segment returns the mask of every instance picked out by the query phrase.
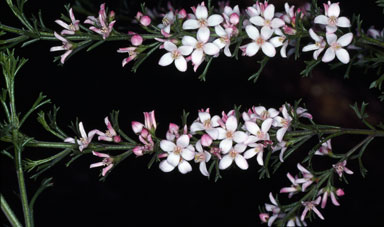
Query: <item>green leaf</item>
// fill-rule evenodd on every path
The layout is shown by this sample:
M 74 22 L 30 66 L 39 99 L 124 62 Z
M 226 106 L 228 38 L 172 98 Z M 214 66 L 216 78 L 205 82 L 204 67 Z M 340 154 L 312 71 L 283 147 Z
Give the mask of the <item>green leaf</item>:
M 156 44 L 155 42 L 156 45 L 149 51 L 149 52 L 145 54 L 143 53 L 138 55 L 137 58 L 137 59 L 134 64 L 132 68 L 132 70 L 135 74 L 137 70 L 142 63 L 156 50 L 160 47 L 161 43 Z
M 311 74 L 312 70 L 322 61 L 319 59 L 318 60 L 304 61 L 305 65 L 306 63 L 306 69 L 299 73 L 304 77 L 308 77 Z
M 206 66 L 203 72 L 198 78 L 198 79 L 202 81 L 206 81 L 206 75 L 208 71 L 208 69 L 210 66 L 213 59 L 213 57 L 210 57 Z
M 268 62 L 269 61 L 269 57 L 268 56 L 264 56 L 264 58 L 260 61 L 257 62 L 260 64 L 260 67 L 258 71 L 254 74 L 250 76 L 248 80 L 253 80 L 253 81 L 255 84 L 261 74 L 264 68 Z

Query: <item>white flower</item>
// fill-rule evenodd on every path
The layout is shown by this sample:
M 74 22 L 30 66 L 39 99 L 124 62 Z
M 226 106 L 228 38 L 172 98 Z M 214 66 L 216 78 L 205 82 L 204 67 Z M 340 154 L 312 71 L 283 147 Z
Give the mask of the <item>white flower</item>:
M 197 151 L 198 151 L 195 155 L 195 159 L 194 159 L 196 163 L 199 163 L 199 169 L 200 171 L 203 175 L 208 177 L 209 175 L 209 173 L 207 169 L 206 163 L 210 160 L 211 156 L 211 154 L 203 149 L 203 148 L 200 141 L 198 141 L 195 146 Z
M 247 146 L 243 144 L 236 144 L 235 147 L 230 149 L 230 151 L 226 152 L 223 151 L 224 154 L 227 154 L 220 160 L 219 164 L 219 168 L 221 169 L 225 169 L 228 168 L 235 160 L 236 165 L 243 170 L 249 169 L 248 168 L 248 164 L 246 160 L 246 159 L 240 154 L 244 152 Z
M 276 53 L 275 47 L 267 40 L 272 36 L 273 30 L 268 27 L 263 27 L 261 30 L 261 35 L 258 29 L 254 26 L 250 25 L 246 26 L 246 27 L 246 31 L 248 35 L 248 36 L 254 41 L 246 45 L 246 55 L 249 56 L 254 56 L 258 51 L 261 48 L 265 55 L 269 57 L 274 57 Z
M 302 202 L 302 205 L 305 207 L 300 219 L 301 221 L 305 221 L 304 220 L 308 211 L 314 211 L 320 219 L 324 220 L 324 218 L 320 212 L 320 211 L 315 207 L 320 204 L 321 200 L 321 197 L 319 197 L 314 201 L 310 201 Z
M 238 124 L 237 120 L 235 116 L 229 116 L 225 123 L 224 127 L 222 127 L 218 128 L 219 132 L 218 140 L 223 139 L 220 143 L 219 146 L 223 153 L 225 154 L 229 152 L 232 148 L 233 144 L 233 141 L 237 143 L 242 143 L 247 140 L 248 137 L 246 133 L 242 131 L 236 131 Z
M 324 55 L 322 59 L 322 61 L 326 63 L 332 61 L 335 57 L 336 56 L 342 63 L 346 64 L 350 61 L 350 57 L 349 54 L 346 49 L 342 48 L 350 44 L 353 38 L 353 34 L 352 33 L 348 33 L 344 35 L 337 39 L 337 37 L 335 34 L 331 34 L 327 33 L 326 36 L 327 42 L 329 46 Z
M 348 18 L 344 17 L 339 17 L 340 13 L 340 10 L 339 3 L 332 3 L 331 5 L 329 1 L 328 4 L 324 4 L 325 14 L 326 15 L 321 15 L 317 16 L 314 20 L 314 23 L 326 25 L 326 29 L 327 33 L 332 33 L 336 32 L 338 26 L 339 27 L 350 27 L 351 25 L 350 21 Z
M 249 148 L 250 147 L 252 148 L 248 150 L 244 153 L 244 158 L 249 159 L 253 157 L 257 154 L 257 161 L 260 166 L 263 166 L 263 157 L 264 145 L 260 143 L 251 143 L 253 144 L 248 144 Z
M 263 17 L 259 15 L 254 16 L 250 18 L 250 22 L 255 25 L 258 26 L 267 27 L 271 29 L 275 29 L 281 27 L 285 24 L 285 22 L 279 18 L 274 18 L 275 10 L 275 8 L 273 4 L 269 4 L 265 9 L 263 13 Z
M 282 46 L 282 48 L 280 50 L 280 54 L 283 58 L 287 58 L 286 50 L 289 43 L 289 42 L 287 38 L 281 30 L 282 29 L 276 28 L 274 32 L 277 36 L 272 38 L 270 41 L 273 45 L 273 46 L 277 48 L 278 47 Z
M 277 115 L 278 117 L 279 111 L 273 108 L 269 108 L 268 110 L 263 106 L 258 106 L 253 108 L 254 112 L 257 114 L 257 118 L 263 120 L 265 120 L 269 118 L 274 119 Z
M 157 26 L 161 29 L 163 35 L 166 34 L 165 36 L 169 35 L 171 31 L 171 26 L 174 22 L 176 19 L 175 15 L 174 15 L 173 11 L 171 11 L 164 15 L 164 16 L 162 20 L 162 23 Z
M 219 25 L 217 26 L 215 26 L 215 30 L 216 34 L 221 38 L 216 39 L 213 43 L 217 45 L 220 49 L 224 48 L 224 53 L 227 57 L 231 57 L 232 54 L 231 53 L 229 48 L 230 44 L 231 35 L 232 33 L 232 29 L 228 28 L 225 29 Z
M 218 54 L 220 50 L 215 44 L 206 42 L 209 40 L 202 40 L 198 35 L 196 40 L 193 36 L 184 36 L 182 39 L 182 44 L 185 46 L 191 47 L 191 48 L 195 49 L 191 55 L 193 64 L 196 66 L 195 69 L 202 63 L 205 57 L 205 54 L 210 55 L 214 55 Z
M 287 109 L 285 105 L 284 104 L 281 110 L 283 117 L 279 116 L 275 117 L 274 120 L 273 125 L 276 127 L 282 127 L 277 131 L 276 136 L 277 140 L 280 142 L 282 142 L 282 140 L 285 134 L 289 128 L 292 120 L 292 118 L 289 114 Z
M 58 40 L 62 41 L 62 46 L 55 46 L 50 48 L 50 52 L 59 51 L 65 50 L 65 53 L 61 55 L 61 62 L 63 65 L 67 57 L 71 54 L 73 50 L 73 46 L 71 42 L 70 42 L 66 39 L 55 32 L 54 31 L 54 35 Z
M 200 131 L 205 130 L 211 138 L 215 140 L 218 138 L 219 134 L 218 129 L 214 127 L 217 127 L 221 125 L 218 122 L 220 121 L 220 117 L 217 115 L 216 115 L 212 117 L 211 116 L 209 112 L 205 112 L 201 111 L 197 114 L 199 115 L 198 121 L 193 122 L 190 128 L 191 132 L 194 133 L 198 131 Z
M 266 203 L 265 206 L 266 211 L 271 212 L 272 212 L 273 215 L 272 216 L 268 218 L 268 226 L 272 226 L 273 222 L 280 216 L 281 212 L 281 210 L 271 192 L 269 194 L 269 198 L 272 204 L 270 204 Z
M 261 128 L 254 122 L 249 121 L 245 122 L 245 126 L 248 132 L 255 136 L 256 138 L 254 142 L 260 141 L 263 140 L 270 140 L 270 136 L 269 136 L 268 132 L 272 124 L 273 119 L 269 118 L 262 123 Z
M 79 125 L 79 129 L 81 136 L 81 138 L 77 140 L 73 139 L 75 138 L 70 138 L 70 137 L 65 139 L 64 142 L 72 143 L 76 143 L 79 145 L 79 149 L 81 153 L 91 142 L 93 138 L 96 133 L 96 131 L 94 130 L 90 131 L 88 134 L 86 133 L 82 122 L 80 122 Z
M 187 162 L 193 159 L 195 155 L 194 147 L 189 144 L 190 140 L 188 135 L 181 135 L 176 141 L 176 145 L 173 141 L 163 140 L 160 143 L 160 148 L 164 151 L 168 153 L 167 159 L 162 161 L 160 164 L 160 169 L 165 172 L 171 171 L 177 166 L 180 172 L 184 174 L 191 171 L 192 169 L 191 165 Z
M 222 23 L 224 19 L 221 15 L 217 14 L 212 15 L 208 17 L 208 9 L 204 6 L 206 5 L 202 4 L 196 7 L 195 14 L 196 19 L 189 19 L 184 22 L 182 26 L 184 30 L 189 30 L 198 29 L 197 35 L 198 39 L 202 41 L 207 42 L 210 36 L 210 31 L 208 27 L 209 26 L 216 26 Z
M 312 28 L 309 31 L 309 33 L 311 37 L 315 42 L 315 44 L 309 44 L 303 47 L 302 51 L 304 52 L 313 51 L 314 49 L 313 57 L 316 61 L 321 52 L 325 49 L 326 43 L 323 37 L 319 36 L 314 32 Z
M 167 66 L 173 63 L 174 61 L 176 67 L 179 71 L 184 72 L 187 70 L 187 63 L 184 57 L 183 56 L 189 55 L 193 50 L 194 49 L 190 46 L 182 46 L 178 47 L 173 43 L 167 40 L 164 44 L 164 48 L 169 52 L 163 55 L 159 61 L 159 65 L 163 66 Z
M 71 20 L 71 24 L 68 24 L 61 20 L 60 19 L 54 21 L 65 29 L 61 31 L 61 35 L 74 35 L 76 31 L 80 30 L 79 29 L 79 25 L 80 21 L 75 19 L 75 17 L 72 8 L 70 8 L 69 11 L 70 18 Z

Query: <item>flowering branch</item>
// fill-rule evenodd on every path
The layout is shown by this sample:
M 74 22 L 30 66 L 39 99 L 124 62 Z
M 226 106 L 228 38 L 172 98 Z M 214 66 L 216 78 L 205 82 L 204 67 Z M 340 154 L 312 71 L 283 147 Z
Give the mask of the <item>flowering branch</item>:
M 6 1 L 16 16 L 26 28 L 20 29 L 0 24 L 0 32 L 13 34 L 17 36 L 0 42 L 5 45 L 1 49 L 7 48 L 20 44 L 24 46 L 40 40 L 61 41 L 63 45 L 51 47 L 51 51 L 66 51 L 60 57 L 62 65 L 70 56 L 83 49 L 89 51 L 109 41 L 130 41 L 132 46 L 121 48 L 116 52 L 129 54 L 122 62 L 123 67 L 130 62 L 136 61 L 131 70 L 136 71 L 141 64 L 153 53 L 161 48 L 168 51 L 159 61 L 159 65 L 166 66 L 174 62 L 177 69 L 183 72 L 187 70 L 188 62 L 191 62 L 195 73 L 203 63 L 208 62 L 199 79 L 204 80 L 213 60 L 223 53 L 228 57 L 238 59 L 240 50 L 242 56 L 252 57 L 259 52 L 263 52 L 259 70 L 248 78 L 256 82 L 269 59 L 277 57 L 277 49 L 280 48 L 280 54 L 283 59 L 293 56 L 296 61 L 306 52 L 313 51 L 313 59 L 305 61 L 306 67 L 300 75 L 308 76 L 314 68 L 322 62 L 331 64 L 336 57 L 341 63 L 332 63 L 333 67 L 347 65 L 346 78 L 353 66 L 359 66 L 371 70 L 376 70 L 378 78 L 371 83 L 370 88 L 377 88 L 381 90 L 381 85 L 384 80 L 382 69 L 382 59 L 384 55 L 384 40 L 383 33 L 372 27 L 366 32 L 363 31 L 360 16 L 354 16 L 352 20 L 342 15 L 339 3 L 326 3 L 323 10 L 317 6 L 317 1 L 297 8 L 285 3 L 283 12 L 277 12 L 274 5 L 269 2 L 258 2 L 242 10 L 238 6 L 230 7 L 228 3 L 223 4 L 215 9 L 209 1 L 207 7 L 204 2 L 192 8 L 192 13 L 188 13 L 186 9 L 176 9 L 168 3 L 168 10 L 158 14 L 156 9 L 150 9 L 142 5 L 142 9 L 136 14 L 131 23 L 125 26 L 133 30 L 126 33 L 119 32 L 114 28 L 115 22 L 115 12 L 107 10 L 105 4 L 101 5 L 97 16 L 89 16 L 82 23 L 75 15 L 73 10 L 70 6 L 66 6 L 69 16 L 63 16 L 55 21 L 63 30 L 59 33 L 45 26 L 39 13 L 39 20 L 35 19 L 32 24 L 23 13 L 24 0 L 16 6 L 10 0 Z M 352 25 L 358 32 L 354 34 Z M 354 53 L 351 57 L 349 52 Z

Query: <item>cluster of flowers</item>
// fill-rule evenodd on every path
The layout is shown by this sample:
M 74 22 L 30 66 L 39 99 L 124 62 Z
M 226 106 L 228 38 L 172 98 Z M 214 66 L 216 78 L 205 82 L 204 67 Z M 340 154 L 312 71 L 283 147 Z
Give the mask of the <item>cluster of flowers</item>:
M 162 48 L 169 51 L 160 58 L 159 65 L 168 66 L 174 62 L 177 69 L 183 72 L 187 70 L 187 62 L 191 61 L 195 71 L 203 63 L 207 56 L 218 57 L 221 51 L 228 57 L 232 57 L 230 46 L 243 40 L 252 40 L 244 45 L 238 46 L 245 56 L 255 56 L 261 48 L 265 56 L 272 57 L 276 56 L 276 48 L 281 47 L 280 51 L 281 57 L 287 58 L 287 46 L 295 43 L 289 37 L 297 34 L 296 27 L 296 17 L 300 14 L 301 18 L 309 16 L 309 4 L 304 8 L 296 9 L 285 2 L 285 13 L 275 12 L 275 6 L 267 2 L 262 3 L 258 1 L 255 4 L 241 11 L 237 5 L 232 8 L 227 3 L 209 15 L 209 11 L 204 2 L 192 8 L 193 13 L 187 14 L 185 9 L 176 10 L 169 6 L 170 11 L 164 14 L 160 24 L 152 21 L 158 21 L 151 12 L 152 18 L 140 12 L 136 18 L 143 27 L 152 26 L 157 26 L 161 31 L 162 38 L 155 38 L 159 42 L 163 42 Z M 307 45 L 302 48 L 302 52 L 314 51 L 313 57 L 316 61 L 322 51 L 327 48 L 322 58 L 322 62 L 330 62 L 336 57 L 344 64 L 348 63 L 350 58 L 348 53 L 344 47 L 348 46 L 353 38 L 352 32 L 337 38 L 336 32 L 341 28 L 347 28 L 351 26 L 349 18 L 340 17 L 340 8 L 338 3 L 328 3 L 324 7 L 324 15 L 315 16 L 314 24 L 318 24 L 320 28 L 326 28 L 325 38 L 315 33 L 314 29 L 309 28 L 309 35 L 316 43 Z M 135 33 L 135 37 L 131 37 L 133 46 L 119 49 L 119 53 L 128 53 L 130 57 L 123 59 L 123 66 L 137 57 L 144 38 Z M 187 34 L 180 37 L 180 28 L 183 34 Z M 288 55 L 293 52 L 288 50 Z M 243 35 L 245 30 L 247 37 Z
M 295 44 L 294 40 L 290 40 L 290 36 L 297 36 L 296 23 L 298 14 L 303 18 L 309 16 L 309 5 L 296 9 L 285 2 L 285 12 L 275 12 L 275 6 L 266 1 L 263 3 L 258 1 L 244 10 L 240 10 L 238 5 L 230 7 L 228 3 L 223 4 L 210 15 L 210 11 L 203 2 L 195 7 L 191 7 L 193 13 L 187 13 L 186 9 L 176 10 L 168 3 L 169 12 L 162 14 L 156 13 L 148 8 L 145 12 L 138 12 L 135 19 L 145 31 L 149 31 L 157 36 L 153 41 L 162 44 L 159 49 L 164 49 L 168 52 L 160 58 L 159 65 L 166 66 L 174 63 L 177 69 L 183 72 L 187 70 L 187 63 L 191 61 L 195 72 L 208 57 L 219 57 L 221 50 L 228 57 L 232 57 L 231 46 L 238 46 L 243 53 L 242 55 L 251 57 L 257 54 L 260 49 L 267 57 L 275 57 L 277 48 L 281 47 L 280 54 L 284 58 L 293 53 L 292 49 L 287 53 L 287 47 Z M 336 32 L 341 32 L 340 28 L 347 28 L 351 26 L 349 18 L 341 17 L 339 4 L 327 2 L 324 6 L 324 15 L 317 15 L 314 20 L 314 24 L 318 24 L 320 28 L 325 28 L 325 37 L 317 34 L 314 29 L 309 28 L 309 35 L 316 43 L 307 45 L 302 48 L 302 52 L 314 51 L 313 57 L 316 61 L 322 51 L 327 48 L 322 58 L 322 62 L 330 62 L 336 57 L 343 63 L 347 63 L 351 60 L 345 47 L 352 43 L 353 33 L 345 34 L 338 38 Z M 54 21 L 65 29 L 59 34 L 54 32 L 55 37 L 62 42 L 61 46 L 52 47 L 50 51 L 67 51 L 60 57 L 63 64 L 70 53 L 76 48 L 76 44 L 62 36 L 74 35 L 80 28 L 80 21 L 75 19 L 72 8 L 68 10 L 72 23 L 68 24 L 61 20 Z M 83 22 L 90 25 L 89 30 L 101 35 L 103 39 L 107 39 L 110 35 L 116 21 L 114 11 L 110 11 L 108 17 L 105 9 L 105 4 L 101 4 L 98 17 L 90 16 Z M 132 46 L 118 49 L 118 53 L 128 53 L 128 57 L 123 60 L 122 66 L 137 58 L 140 53 L 147 49 L 144 40 L 143 35 L 130 31 L 131 41 Z M 246 44 L 240 45 L 241 40 L 246 40 Z M 149 30 L 155 26 L 159 31 Z
M 165 140 L 160 140 L 154 136 L 157 126 L 154 111 L 144 113 L 144 124 L 136 121 L 132 121 L 132 128 L 135 134 L 138 135 L 140 143 L 136 144 L 132 151 L 136 156 L 141 156 L 145 154 L 152 154 L 155 150 L 155 144 L 159 142 L 161 151 L 158 155 L 158 158 L 163 159 L 159 166 L 162 171 L 167 172 L 172 171 L 176 166 L 182 174 L 190 172 L 193 168 L 188 161 L 194 160 L 199 166 L 201 173 L 205 176 L 210 176 L 207 167 L 207 163 L 211 160 L 212 156 L 219 162 L 219 169 L 227 169 L 234 161 L 239 168 L 244 170 L 248 168 L 248 164 L 247 160 L 257 155 L 257 161 L 260 166 L 263 166 L 263 152 L 269 145 L 273 152 L 281 150 L 280 155 L 280 159 L 283 163 L 283 157 L 284 153 L 287 148 L 286 143 L 283 139 L 286 132 L 290 129 L 293 113 L 289 113 L 287 107 L 293 111 L 289 104 L 283 105 L 279 110 L 273 108 L 267 109 L 262 106 L 257 106 L 253 107 L 246 112 L 243 112 L 241 118 L 244 122 L 237 118 L 235 110 L 232 110 L 227 113 L 223 112 L 221 117 L 218 115 L 211 116 L 209 109 L 199 111 L 199 116 L 189 127 L 185 125 L 182 129 L 174 123 L 170 123 Z M 118 143 L 122 142 L 121 137 L 116 133 L 109 120 L 106 116 L 105 121 L 107 128 L 106 133 L 96 129 L 86 132 L 82 122 L 79 123 L 80 139 L 70 137 L 65 139 L 65 142 L 77 144 L 81 153 L 91 142 L 95 135 L 99 135 L 97 140 Z M 102 162 L 92 164 L 90 168 L 102 166 L 106 166 L 102 172 L 103 177 L 113 167 L 113 157 L 107 154 L 98 153 L 93 151 L 94 155 L 104 158 Z M 313 118 L 305 109 L 300 107 L 295 110 L 298 117 Z M 271 138 L 269 134 L 270 129 L 274 130 L 277 138 Z
M 312 195 L 309 189 L 311 185 L 315 185 L 320 181 L 319 177 L 315 175 L 298 163 L 297 167 L 300 172 L 299 175 L 293 176 L 289 173 L 287 173 L 287 177 L 292 184 L 288 187 L 283 187 L 280 191 L 280 193 L 288 193 L 288 197 L 290 198 L 294 195 L 301 192 L 306 192 L 314 198 L 314 200 L 309 200 L 301 201 L 301 209 L 296 211 L 297 215 L 302 210 L 300 217 L 296 216 L 289 217 L 285 226 L 307 226 L 305 220 L 308 214 L 308 212 L 313 211 L 320 219 L 324 220 L 324 217 L 316 206 L 320 205 L 321 209 L 325 209 L 329 195 L 334 206 L 341 206 L 336 197 L 344 196 L 344 191 L 340 188 L 336 188 L 332 185 L 328 185 L 319 189 L 316 194 Z M 262 222 L 267 223 L 270 227 L 277 220 L 285 219 L 287 214 L 294 207 L 285 208 L 279 204 L 275 198 L 274 198 L 272 193 L 269 194 L 270 203 L 265 203 L 265 213 L 260 213 L 259 216 Z M 346 167 L 347 162 L 344 160 L 332 165 L 332 170 L 341 178 L 344 173 L 349 174 L 354 174 L 351 170 Z M 332 151 L 331 142 L 329 139 L 327 142 L 323 143 L 319 150 L 314 153 L 317 155 L 329 155 Z M 332 177 L 333 175 L 327 176 Z
M 66 59 L 72 52 L 76 48 L 75 44 L 71 42 L 63 36 L 66 35 L 75 35 L 76 32 L 80 30 L 80 21 L 75 18 L 72 7 L 69 10 L 69 14 L 71 22 L 70 24 L 58 19 L 55 22 L 64 28 L 60 34 L 54 31 L 54 35 L 58 40 L 62 41 L 62 46 L 56 46 L 51 48 L 50 51 L 61 51 L 65 50 L 65 53 L 61 57 L 61 62 L 63 65 Z M 88 16 L 84 23 L 85 24 L 90 24 L 89 30 L 101 35 L 104 40 L 109 37 L 111 33 L 116 20 L 114 20 L 115 16 L 114 11 L 110 11 L 107 17 L 107 15 L 104 2 L 100 7 L 98 17 Z

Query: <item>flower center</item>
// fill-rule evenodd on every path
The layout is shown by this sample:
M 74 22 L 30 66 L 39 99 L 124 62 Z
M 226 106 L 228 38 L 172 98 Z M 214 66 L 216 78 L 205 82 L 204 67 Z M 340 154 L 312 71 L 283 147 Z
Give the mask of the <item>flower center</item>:
M 335 42 L 331 44 L 331 47 L 336 50 L 340 49 L 341 47 L 341 45 L 339 43 Z
M 205 120 L 203 124 L 205 128 L 211 128 L 211 121 L 212 120 L 208 119 L 206 120 Z
M 110 31 L 108 31 L 108 27 L 102 27 L 101 30 L 102 33 L 106 34 Z
M 289 127 L 290 123 L 290 121 L 286 119 L 282 119 L 281 121 L 281 125 L 282 123 L 283 127 L 287 127 L 285 128 Z
M 271 20 L 265 20 L 264 22 L 265 26 L 269 26 L 270 28 L 271 24 Z
M 174 50 L 173 52 L 172 50 L 172 58 L 174 59 L 178 59 L 180 56 L 180 52 L 178 50 Z
M 221 42 L 226 44 L 229 43 L 229 38 L 227 37 L 220 37 L 220 40 Z
M 264 43 L 264 39 L 260 37 L 258 38 L 257 38 L 255 42 L 256 42 L 256 44 L 260 46 Z
M 264 132 L 260 131 L 259 130 L 256 134 L 256 135 L 259 139 L 263 139 L 265 136 Z
M 334 25 L 332 26 L 336 25 L 337 21 L 337 17 L 333 16 L 329 17 L 328 23 L 331 25 Z
M 227 131 L 226 134 L 226 138 L 231 139 L 233 136 L 233 132 L 231 131 Z
M 205 155 L 203 153 L 199 153 L 195 155 L 195 161 L 197 162 L 201 162 L 205 161 Z
M 200 25 L 200 27 L 206 27 L 207 25 L 208 24 L 206 19 L 199 19 L 199 21 L 198 21 Z
M 234 158 L 237 156 L 238 152 L 237 152 L 233 149 L 232 149 L 229 154 L 230 154 L 231 157 Z
M 105 166 L 106 166 L 112 163 L 113 161 L 113 159 L 111 158 L 104 158 L 102 161 L 104 165 Z
M 173 152 L 176 154 L 180 155 L 181 151 L 182 153 L 182 148 L 178 146 L 175 147 Z
M 109 130 L 105 130 L 107 131 L 105 133 L 107 137 L 113 137 L 113 136 Z
M 260 117 L 265 120 L 266 119 L 269 117 L 269 112 L 266 110 L 265 110 L 261 113 Z
M 162 23 L 167 26 L 167 25 L 171 24 L 170 23 L 169 19 L 165 17 L 164 19 L 163 17 Z
M 198 42 L 196 45 L 196 49 L 202 49 L 204 47 L 204 43 L 202 42 Z
M 80 142 L 83 144 L 88 144 L 88 142 L 86 138 L 80 138 Z

